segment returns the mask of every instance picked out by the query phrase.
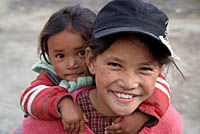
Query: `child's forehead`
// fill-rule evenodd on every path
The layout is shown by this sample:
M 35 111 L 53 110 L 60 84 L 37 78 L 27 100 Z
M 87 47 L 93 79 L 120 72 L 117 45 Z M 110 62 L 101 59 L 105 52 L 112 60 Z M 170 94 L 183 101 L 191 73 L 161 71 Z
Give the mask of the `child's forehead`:
M 135 34 L 126 34 L 128 35 L 123 35 L 118 37 L 116 40 L 117 41 L 122 43 L 126 43 L 124 42 L 128 43 L 142 46 L 146 45 L 148 45 L 143 42 L 141 37 Z
M 143 53 L 142 54 L 146 53 L 150 54 L 150 52 L 147 44 L 146 44 L 142 42 L 141 41 L 140 39 L 134 36 L 130 37 L 132 36 L 128 37 L 121 37 L 115 40 L 107 50 L 114 50 L 113 52 L 121 53 L 118 55 L 120 56 L 120 54 L 126 53 L 133 53 L 137 50 L 141 50 L 140 51 L 142 50 Z
M 51 49 L 59 49 L 57 50 L 66 49 L 77 49 L 84 48 L 86 47 L 86 43 L 85 42 L 82 38 L 81 35 L 75 32 L 70 31 L 66 30 L 64 30 L 60 32 L 49 37 L 48 42 L 48 48 Z
M 137 66 L 146 65 L 157 65 L 158 62 L 157 61 L 153 56 L 151 52 L 148 47 L 141 42 L 140 43 L 139 39 L 132 41 L 126 40 L 121 39 L 117 40 L 105 51 L 99 56 L 98 60 L 103 61 L 106 63 L 109 62 L 115 62 L 123 66 L 124 67 L 128 67 L 132 68 Z

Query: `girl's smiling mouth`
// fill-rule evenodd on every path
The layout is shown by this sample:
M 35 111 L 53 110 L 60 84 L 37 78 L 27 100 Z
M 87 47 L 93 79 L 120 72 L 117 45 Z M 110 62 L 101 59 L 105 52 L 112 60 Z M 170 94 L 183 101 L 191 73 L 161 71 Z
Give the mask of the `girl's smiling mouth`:
M 118 100 L 121 102 L 127 102 L 125 103 L 130 102 L 132 101 L 138 96 L 133 94 L 120 92 L 112 91 L 111 92 L 117 99 Z

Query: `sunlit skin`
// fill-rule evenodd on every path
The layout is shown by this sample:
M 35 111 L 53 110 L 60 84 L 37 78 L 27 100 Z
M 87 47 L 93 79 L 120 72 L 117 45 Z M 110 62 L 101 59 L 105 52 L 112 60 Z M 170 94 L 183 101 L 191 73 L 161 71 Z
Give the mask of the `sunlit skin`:
M 87 49 L 86 54 L 86 61 L 88 65 L 90 72 L 95 75 L 96 83 L 96 89 L 92 89 L 89 95 L 92 103 L 97 110 L 101 113 L 108 116 L 114 116 L 118 115 L 122 116 L 131 114 L 138 106 L 140 104 L 146 99 L 151 96 L 154 90 L 154 86 L 161 69 L 161 65 L 160 65 L 153 59 L 151 54 L 145 44 L 141 43 L 139 39 L 133 36 L 134 37 L 122 37 L 118 39 L 112 44 L 110 48 L 109 48 L 101 54 L 97 55 L 97 57 L 92 61 L 92 54 L 89 48 Z
M 82 76 L 86 76 L 88 75 L 88 71 L 87 67 L 85 63 L 85 47 L 84 42 L 80 35 L 78 33 L 74 32 L 69 32 L 67 29 L 63 31 L 54 35 L 50 36 L 48 40 L 48 53 L 50 60 L 50 61 L 53 66 L 55 71 L 60 78 L 64 80 L 71 81 L 75 81 L 78 79 L 76 78 Z
M 89 72 L 87 66 L 85 62 L 85 53 L 86 45 L 79 33 L 75 32 L 71 29 L 69 27 L 70 31 L 67 28 L 63 31 L 54 35 L 50 36 L 48 40 L 48 54 L 50 61 L 53 66 L 56 73 L 62 80 L 70 81 L 74 81 L 77 82 L 77 78 L 83 76 L 88 76 Z M 75 104 L 73 102 L 70 98 L 66 97 L 65 96 L 58 104 L 58 109 L 61 113 L 63 126 L 65 130 L 78 132 L 79 128 L 83 126 L 84 122 L 88 120 L 86 118 L 83 114 L 80 108 Z

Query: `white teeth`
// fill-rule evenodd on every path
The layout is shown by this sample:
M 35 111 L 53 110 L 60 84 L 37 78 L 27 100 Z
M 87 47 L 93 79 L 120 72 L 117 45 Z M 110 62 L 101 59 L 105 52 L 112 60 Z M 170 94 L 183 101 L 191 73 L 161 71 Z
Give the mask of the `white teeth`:
M 120 93 L 116 93 L 116 95 L 120 98 L 129 99 L 133 98 L 133 95 L 131 95 Z

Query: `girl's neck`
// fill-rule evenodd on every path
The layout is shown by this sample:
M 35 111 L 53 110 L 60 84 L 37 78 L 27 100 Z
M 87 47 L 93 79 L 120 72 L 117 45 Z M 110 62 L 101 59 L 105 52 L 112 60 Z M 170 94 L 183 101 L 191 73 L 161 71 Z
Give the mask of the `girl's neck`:
M 93 90 L 92 88 L 89 92 L 89 97 L 94 108 L 100 113 L 106 116 L 118 116 L 114 113 L 113 113 L 111 109 L 107 107 L 104 106 L 107 106 L 103 104 L 105 103 L 98 97 L 97 89 L 95 87 Z

